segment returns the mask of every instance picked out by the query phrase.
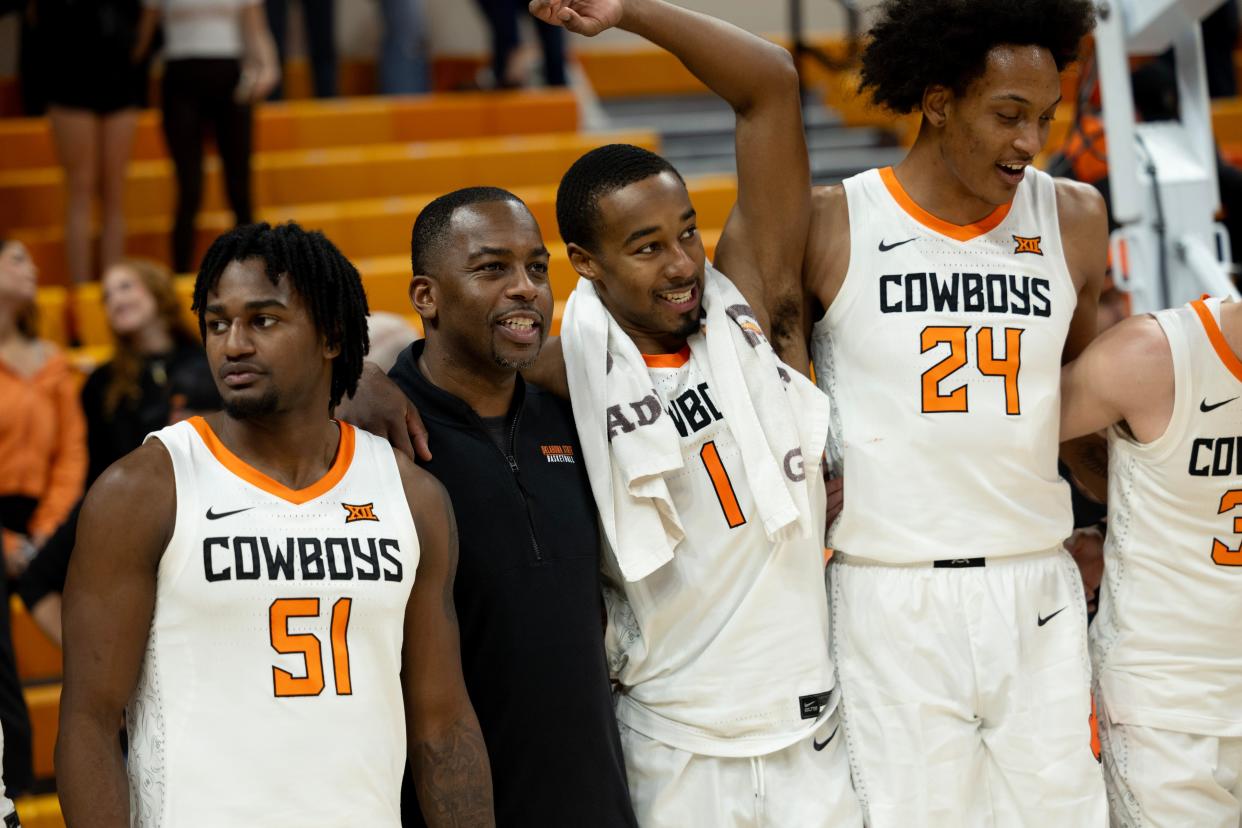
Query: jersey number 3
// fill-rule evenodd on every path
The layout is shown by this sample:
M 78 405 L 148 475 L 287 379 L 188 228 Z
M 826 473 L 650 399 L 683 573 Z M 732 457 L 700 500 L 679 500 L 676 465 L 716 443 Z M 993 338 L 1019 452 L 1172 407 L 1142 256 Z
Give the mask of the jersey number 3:
M 922 413 L 959 413 L 968 411 L 968 389 L 965 382 L 947 393 L 941 393 L 941 383 L 968 363 L 967 337 L 970 326 L 928 326 L 921 332 L 921 353 L 925 353 L 945 343 L 950 346 L 950 354 L 923 373 L 921 379 Z M 976 349 L 979 372 L 986 376 L 1002 377 L 1004 381 L 1006 415 L 1017 415 L 1021 414 L 1018 379 L 1021 362 L 1021 328 L 1004 328 L 1005 356 L 995 357 L 993 328 L 981 326 L 976 335 Z
M 1212 559 L 1215 564 L 1222 566 L 1242 566 L 1242 544 L 1236 549 L 1232 549 L 1225 543 L 1213 537 Z M 1223 495 L 1220 502 L 1218 514 L 1224 514 L 1234 509 L 1242 506 L 1242 490 L 1230 490 Z M 1242 517 L 1234 517 L 1234 533 L 1242 534 Z
M 325 682 L 321 640 L 312 633 L 290 633 L 287 626 L 291 618 L 318 617 L 320 605 L 319 598 L 287 598 L 274 600 L 269 610 L 271 647 L 279 654 L 302 654 L 306 665 L 305 676 L 300 677 L 273 665 L 274 693 L 276 697 L 318 696 L 324 690 Z M 333 603 L 331 615 L 331 647 L 336 695 L 352 695 L 347 637 L 352 598 L 342 598 Z

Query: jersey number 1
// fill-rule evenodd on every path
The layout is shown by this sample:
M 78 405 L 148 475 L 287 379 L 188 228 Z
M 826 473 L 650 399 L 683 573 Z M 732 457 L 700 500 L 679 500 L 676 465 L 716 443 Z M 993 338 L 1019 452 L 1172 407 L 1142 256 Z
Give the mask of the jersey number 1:
M 325 682 L 321 640 L 312 633 L 293 634 L 287 630 L 290 618 L 318 617 L 320 603 L 318 598 L 287 598 L 274 600 L 269 610 L 271 647 L 279 654 L 302 654 L 306 664 L 305 676 L 298 677 L 283 669 L 272 666 L 275 697 L 317 696 L 324 690 Z M 347 636 L 352 599 L 342 598 L 333 603 L 331 615 L 331 645 L 336 695 L 352 695 Z
M 718 500 L 730 529 L 743 525 L 746 521 L 727 472 L 720 457 L 714 441 L 707 441 L 700 450 L 700 457 L 711 480 Z
M 925 353 L 942 344 L 950 345 L 950 354 L 924 372 L 921 377 L 923 413 L 960 413 L 968 411 L 968 389 L 965 382 L 946 394 L 941 394 L 940 383 L 968 363 L 967 342 L 968 326 L 928 326 L 921 332 L 921 353 Z M 979 372 L 986 376 L 995 376 L 1004 378 L 1006 415 L 1021 414 L 1018 384 L 1018 376 L 1021 365 L 1021 328 L 1004 328 L 1005 355 L 997 359 L 994 349 L 994 330 L 989 327 L 981 327 L 976 333 L 976 349 Z

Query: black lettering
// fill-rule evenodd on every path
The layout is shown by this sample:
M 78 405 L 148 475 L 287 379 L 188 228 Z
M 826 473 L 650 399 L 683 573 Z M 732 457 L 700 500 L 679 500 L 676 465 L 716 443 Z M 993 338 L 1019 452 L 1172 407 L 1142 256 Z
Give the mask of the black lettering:
M 634 411 L 636 418 L 636 423 L 638 427 L 649 425 L 655 423 L 659 418 L 661 412 L 659 399 L 653 394 L 636 403 L 630 403 L 631 407 Z
M 325 574 L 322 549 L 319 538 L 311 538 L 301 537 L 297 539 L 302 579 L 307 580 L 323 580 Z
M 1031 290 L 1034 297 L 1032 301 L 1034 316 L 1041 317 L 1050 317 L 1051 313 L 1051 305 L 1050 298 L 1047 292 L 1050 288 L 1050 284 L 1047 279 L 1037 278 L 1031 280 Z
M 379 539 L 379 547 L 380 553 L 384 559 L 394 565 L 392 570 L 385 569 L 383 575 L 385 581 L 401 581 L 403 576 L 403 568 L 400 560 L 390 553 L 394 552 L 399 553 L 400 549 L 398 542 L 394 539 L 388 538 Z
M 882 275 L 879 284 L 881 309 L 882 313 L 902 312 L 902 306 L 900 301 L 894 302 L 889 302 L 887 289 L 890 284 L 900 284 L 901 276 L 896 274 Z
M 606 414 L 607 419 L 606 423 L 608 431 L 608 438 L 610 442 L 620 433 L 629 433 L 635 430 L 636 426 L 628 421 L 623 414 L 619 405 L 613 405 L 608 408 Z
M 715 406 L 708 393 L 708 386 L 706 382 L 697 385 L 697 390 L 715 421 L 723 419 L 722 415 Z
M 958 290 L 959 274 L 954 272 L 948 281 L 939 279 L 935 273 L 930 273 L 930 289 L 934 310 L 938 312 L 950 311 L 957 312 L 958 308 Z
M 928 307 L 927 273 L 914 273 L 905 275 L 905 299 L 907 312 L 919 312 L 926 311 Z M 917 286 L 917 297 L 915 290 Z
M 1217 476 L 1227 476 L 1231 474 L 1234 466 L 1235 448 L 1234 440 L 1229 438 L 1218 438 L 1215 443 L 1213 455 L 1212 475 Z
M 268 580 L 294 580 L 294 538 L 288 538 L 284 547 L 276 546 L 274 551 L 267 538 L 260 538 Z
M 990 313 L 1005 313 L 1008 309 L 1008 300 L 1007 277 L 1003 274 L 987 274 L 986 279 L 986 290 L 988 309 Z
M 1196 438 L 1193 442 L 1188 471 L 1191 476 L 1210 476 L 1210 465 L 1205 461 L 1201 466 L 1199 460 L 1199 454 L 1201 449 L 1211 449 L 1212 445 L 1212 440 L 1205 438 Z
M 974 273 L 962 273 L 962 280 L 964 296 L 963 310 L 967 312 L 980 312 L 984 310 L 983 286 L 982 275 Z
M 711 421 L 705 407 L 694 390 L 687 390 L 675 400 L 691 429 L 696 432 L 707 426 Z
M 686 437 L 688 433 L 684 420 L 678 411 L 676 404 L 670 404 L 666 409 L 676 428 L 681 437 Z
M 1025 316 L 1030 314 L 1031 307 L 1030 302 L 1030 276 L 1011 275 L 1009 277 L 1009 290 L 1011 297 L 1010 313 Z
M 353 565 L 347 540 L 343 538 L 327 538 L 324 542 L 325 555 L 330 579 L 335 580 L 347 580 L 353 578 Z M 339 550 L 340 557 L 339 568 L 335 551 Z
M 260 576 L 260 569 L 258 539 L 253 536 L 241 536 L 233 538 L 233 550 L 237 580 L 257 580 Z M 248 546 L 248 551 L 244 550 Z
M 357 579 L 364 581 L 376 581 L 380 579 L 380 567 L 377 547 L 375 538 L 367 538 L 367 552 L 362 551 L 357 538 L 351 540 L 358 561 L 355 568 Z M 369 569 L 364 570 L 362 564 L 368 564 Z
M 203 540 L 203 556 L 205 577 L 208 582 L 231 580 L 231 569 L 226 566 L 223 570 L 214 570 L 211 549 L 216 546 L 222 547 L 227 551 L 229 547 L 229 539 L 225 537 L 210 537 Z

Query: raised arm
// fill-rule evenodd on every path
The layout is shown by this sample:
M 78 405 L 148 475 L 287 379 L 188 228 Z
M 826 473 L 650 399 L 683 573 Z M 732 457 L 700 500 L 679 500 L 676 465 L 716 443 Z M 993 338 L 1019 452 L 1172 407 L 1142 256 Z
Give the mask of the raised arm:
M 589 36 L 612 26 L 633 32 L 675 55 L 693 74 L 731 106 L 736 114 L 736 144 L 738 179 L 738 201 L 717 247 L 715 263 L 742 291 L 780 354 L 789 340 L 802 337 L 798 324 L 801 312 L 801 264 L 810 212 L 810 173 L 800 110 L 798 77 L 790 54 L 784 49 L 728 23 L 660 0 L 533 0 L 531 10 L 537 17 Z
M 458 551 L 456 522 L 447 492 L 430 474 L 418 468 L 403 455 L 396 454 L 407 496 L 419 535 L 420 555 L 415 582 L 407 607 L 403 653 L 403 679 L 409 759 L 421 809 L 428 826 L 462 826 L 466 828 L 494 825 L 492 785 L 489 760 L 479 725 L 467 693 L 462 672 L 453 590 Z
M 64 677 L 56 752 L 58 792 L 67 823 L 79 828 L 126 828 L 130 825 L 128 784 L 117 732 L 124 709 L 137 683 L 153 616 L 158 564 L 174 527 L 176 502 L 171 462 L 162 444 L 152 441 L 139 448 L 106 471 L 88 493 L 79 518 L 77 544 L 70 564 L 63 604 L 64 642 Z

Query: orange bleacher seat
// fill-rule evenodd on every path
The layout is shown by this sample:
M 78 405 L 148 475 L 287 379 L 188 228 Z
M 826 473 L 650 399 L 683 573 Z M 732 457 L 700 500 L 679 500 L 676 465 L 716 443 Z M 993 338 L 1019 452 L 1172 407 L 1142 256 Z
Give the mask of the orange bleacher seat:
M 11 633 L 16 658 L 18 675 L 23 682 L 59 679 L 62 672 L 62 658 L 60 648 L 44 635 L 27 612 L 25 606 L 18 597 L 12 596 L 10 605 Z
M 61 693 L 61 685 L 57 683 L 26 687 L 23 691 L 30 714 L 33 737 L 33 766 L 36 779 L 50 779 L 54 777 L 54 752 L 58 729 L 59 704 Z
M 255 152 L 261 152 L 517 134 L 575 131 L 578 123 L 577 104 L 572 92 L 563 89 L 484 93 L 445 93 L 421 96 L 345 98 L 265 104 L 256 111 Z M 58 166 L 46 118 L 16 118 L 0 122 L 0 171 L 28 170 Z M 132 156 L 135 161 L 168 159 L 157 110 L 148 110 L 140 114 Z
M 306 227 L 321 230 L 351 259 L 404 254 L 408 260 L 408 242 L 410 229 L 416 216 L 437 193 L 423 193 L 402 198 L 372 199 L 267 209 L 260 212 L 261 219 L 273 222 L 294 220 Z M 700 224 L 705 227 L 723 227 L 736 199 L 736 184 L 733 176 L 709 176 L 689 180 L 691 196 L 699 215 Z M 167 245 L 169 226 L 167 220 L 134 222 L 130 227 L 129 246 L 131 251 L 158 258 Z M 515 188 L 515 193 L 527 203 L 546 236 L 553 237 L 556 231 L 555 206 L 555 185 Z M 200 255 L 217 235 L 231 227 L 231 213 L 216 212 L 200 215 L 197 244 Z M 60 232 L 48 231 L 39 238 L 31 237 L 28 242 L 35 260 L 54 259 L 63 244 Z M 80 315 L 96 312 L 75 301 L 75 308 Z M 83 342 L 105 342 L 95 337 L 83 334 Z
M 267 154 L 256 159 L 255 186 L 257 204 L 281 205 L 383 198 L 397 198 L 416 193 L 439 193 L 479 183 L 516 188 L 554 183 L 582 153 L 613 139 L 656 149 L 658 140 L 648 132 L 609 135 L 551 135 Z M 42 228 L 12 231 L 29 246 L 46 283 L 64 283 L 66 270 L 61 231 L 54 217 L 62 199 L 58 171 L 43 171 L 0 174 L 0 225 Z M 127 253 L 167 260 L 168 240 L 166 230 L 172 195 L 171 170 L 166 162 L 145 162 L 131 166 L 128 201 L 136 212 L 161 217 L 150 223 L 133 220 Z M 329 216 L 344 212 L 338 204 L 322 203 L 310 209 L 312 215 Z M 293 211 L 270 207 L 260 212 L 269 219 L 281 220 Z M 222 197 L 216 192 L 205 208 L 216 202 Z M 207 177 L 217 183 L 218 168 Z
M 69 298 L 67 289 L 59 286 L 50 286 L 39 289 L 36 302 L 39 334 L 41 338 L 60 343 L 66 342 L 65 311 Z
M 45 794 L 41 795 L 22 797 L 15 802 L 18 815 L 24 828 L 65 828 L 65 821 L 62 814 L 58 797 L 54 794 Z

